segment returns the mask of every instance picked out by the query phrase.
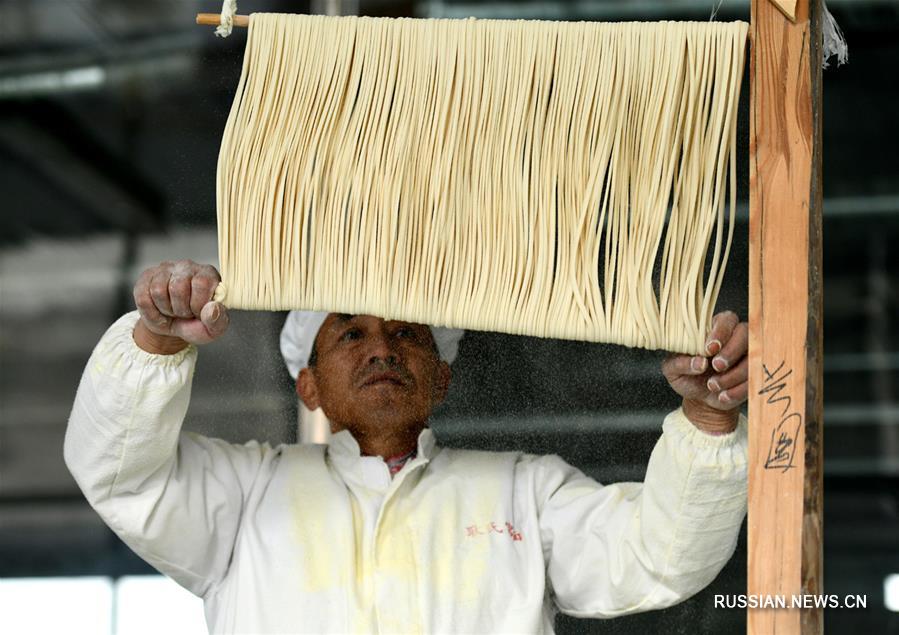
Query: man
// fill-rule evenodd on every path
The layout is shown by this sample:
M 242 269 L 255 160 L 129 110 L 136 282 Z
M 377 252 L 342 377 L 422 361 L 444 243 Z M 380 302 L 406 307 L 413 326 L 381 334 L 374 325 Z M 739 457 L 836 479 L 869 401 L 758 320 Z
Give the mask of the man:
M 96 346 L 80 384 L 66 436 L 65 460 L 91 504 L 128 545 L 154 566 L 204 599 L 209 630 L 218 633 L 375 633 L 551 633 L 556 611 L 583 617 L 607 617 L 668 606 L 689 597 L 709 583 L 732 555 L 746 507 L 746 430 L 736 408 L 746 399 L 746 328 L 731 312 L 716 317 L 705 357 L 671 356 L 662 365 L 666 378 L 683 399 L 683 407 L 667 416 L 643 483 L 598 484 L 557 457 L 440 449 L 426 423 L 433 408 L 443 400 L 450 383 L 450 370 L 429 327 L 367 316 L 331 314 L 307 321 L 305 351 L 297 362 L 297 392 L 310 409 L 323 408 L 334 433 L 328 445 L 236 445 L 179 431 L 188 404 L 197 346 L 218 339 L 228 327 L 227 310 L 211 300 L 219 277 L 214 268 L 186 261 L 162 264 L 145 272 L 134 288 L 137 311 L 118 320 Z

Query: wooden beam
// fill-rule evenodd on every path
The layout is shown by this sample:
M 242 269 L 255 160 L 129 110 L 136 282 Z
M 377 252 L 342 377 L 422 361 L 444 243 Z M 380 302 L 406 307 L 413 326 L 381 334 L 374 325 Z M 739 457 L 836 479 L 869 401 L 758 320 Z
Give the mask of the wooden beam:
M 750 187 L 750 418 L 748 548 L 748 594 L 783 595 L 789 604 L 793 595 L 822 593 L 822 451 L 821 110 L 821 0 L 798 0 L 794 22 L 787 19 L 772 0 L 752 0 Z M 754 635 L 822 633 L 822 609 L 750 609 L 747 618 L 748 632 Z

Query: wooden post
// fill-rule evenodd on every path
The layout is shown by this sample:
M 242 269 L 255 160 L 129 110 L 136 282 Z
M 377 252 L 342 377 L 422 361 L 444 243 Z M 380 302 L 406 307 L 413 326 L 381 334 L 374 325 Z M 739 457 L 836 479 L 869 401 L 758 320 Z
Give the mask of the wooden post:
M 783 595 L 789 607 L 794 595 L 822 593 L 822 388 L 821 101 L 821 0 L 797 0 L 793 22 L 770 0 L 752 0 L 750 191 L 750 414 L 748 549 L 748 593 L 752 595 Z M 748 632 L 753 635 L 822 633 L 822 609 L 750 608 L 747 615 Z

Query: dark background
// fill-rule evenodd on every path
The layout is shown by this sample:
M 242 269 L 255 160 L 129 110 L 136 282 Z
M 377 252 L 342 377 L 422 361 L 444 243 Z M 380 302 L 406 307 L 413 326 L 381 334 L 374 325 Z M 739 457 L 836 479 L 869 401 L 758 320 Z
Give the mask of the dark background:
M 148 571 L 148 567 L 119 542 L 86 504 L 62 462 L 62 440 L 77 382 L 90 351 L 106 327 L 130 306 L 131 287 L 141 269 L 169 257 L 216 263 L 214 180 L 218 145 L 240 71 L 245 32 L 223 41 L 192 22 L 196 11 L 219 11 L 219 0 L 0 0 L 0 577 L 98 574 L 114 576 Z M 850 46 L 850 64 L 824 71 L 825 589 L 828 593 L 868 595 L 868 609 L 824 611 L 827 632 L 899 633 L 899 614 L 884 608 L 883 579 L 899 570 L 899 342 L 894 332 L 899 294 L 899 168 L 896 160 L 899 47 L 899 1 L 830 1 Z M 462 343 L 449 399 L 432 421 L 438 437 L 447 445 L 557 453 L 603 482 L 641 479 L 664 414 L 678 403 L 658 371 L 661 354 L 610 346 L 470 332 Z M 289 377 L 281 363 L 276 337 L 284 314 L 236 312 L 228 337 L 202 351 L 187 427 L 235 441 L 258 438 L 279 442 L 296 440 L 296 406 Z M 391 2 L 362 0 L 357 12 L 366 15 L 614 20 L 708 19 L 715 2 L 698 0 L 575 2 Z M 559 619 L 558 632 L 645 632 L 702 633 L 743 631 L 746 614 L 712 607 L 713 594 L 745 592 L 745 531 L 736 555 L 716 581 L 697 597 L 669 610 L 606 621 Z M 720 306 L 747 315 L 747 215 L 743 204 Z M 241 0 L 240 14 L 257 10 L 309 13 L 308 2 Z M 748 2 L 722 2 L 718 19 L 748 19 Z M 741 199 L 747 194 L 746 106 L 741 129 Z

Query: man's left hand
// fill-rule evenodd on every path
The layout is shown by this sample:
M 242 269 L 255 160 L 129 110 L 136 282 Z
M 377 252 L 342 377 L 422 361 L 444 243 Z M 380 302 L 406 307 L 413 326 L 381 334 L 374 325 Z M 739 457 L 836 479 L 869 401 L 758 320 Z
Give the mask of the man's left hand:
M 739 321 L 738 315 L 731 311 L 726 311 L 713 316 L 712 328 L 705 345 L 706 356 L 671 355 L 662 363 L 662 371 L 672 388 L 684 398 L 684 413 L 699 428 L 709 432 L 728 432 L 735 426 L 738 418 L 738 407 L 748 399 L 748 323 Z

